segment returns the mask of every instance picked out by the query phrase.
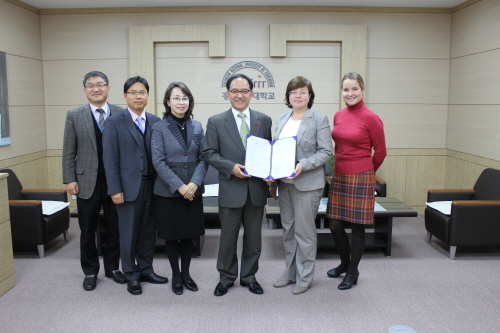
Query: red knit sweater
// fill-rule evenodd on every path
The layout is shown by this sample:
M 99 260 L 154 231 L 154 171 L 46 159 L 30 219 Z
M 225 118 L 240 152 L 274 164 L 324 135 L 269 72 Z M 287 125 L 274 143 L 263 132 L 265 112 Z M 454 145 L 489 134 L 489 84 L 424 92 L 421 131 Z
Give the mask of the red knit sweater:
M 387 154 L 383 124 L 379 117 L 365 106 L 362 100 L 355 105 L 347 107 L 337 112 L 334 117 L 334 127 L 332 131 L 332 137 L 335 142 L 335 172 L 345 174 L 361 173 L 371 170 L 377 171 Z M 372 157 L 372 147 L 375 152 Z

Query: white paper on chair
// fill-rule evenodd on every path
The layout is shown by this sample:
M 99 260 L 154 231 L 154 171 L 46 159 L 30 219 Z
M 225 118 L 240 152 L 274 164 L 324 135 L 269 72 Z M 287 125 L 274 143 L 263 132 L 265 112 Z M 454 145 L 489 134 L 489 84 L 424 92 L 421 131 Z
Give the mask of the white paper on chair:
M 205 193 L 203 193 L 202 197 L 216 197 L 218 196 L 219 184 L 210 184 L 208 185 L 204 185 L 205 189 Z
M 42 207 L 43 215 L 51 215 L 65 208 L 70 204 L 69 202 L 53 201 L 47 201 L 43 200 L 42 203 Z
M 452 201 L 437 201 L 433 202 L 428 202 L 426 203 L 428 207 L 432 208 L 446 215 L 450 215 L 451 213 L 451 205 Z

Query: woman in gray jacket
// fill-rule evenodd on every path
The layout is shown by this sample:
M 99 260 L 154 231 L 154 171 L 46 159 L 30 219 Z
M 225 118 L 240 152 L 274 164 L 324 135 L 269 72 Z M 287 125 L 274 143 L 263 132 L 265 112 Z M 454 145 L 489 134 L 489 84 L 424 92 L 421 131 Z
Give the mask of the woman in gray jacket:
M 191 118 L 194 106 L 194 99 L 188 87 L 183 82 L 172 82 L 167 89 L 164 98 L 165 110 L 163 120 L 158 122 L 153 126 L 152 139 L 152 160 L 158 175 L 154 187 L 154 192 L 157 196 L 157 236 L 166 242 L 166 250 L 172 270 L 172 291 L 179 296 L 183 293 L 183 284 L 188 290 L 195 291 L 199 290 L 191 277 L 189 271 L 192 252 L 193 239 L 205 233 L 204 224 L 202 195 L 204 191 L 203 182 L 208 166 L 201 156 L 204 134 L 201 123 Z M 181 267 L 179 267 L 179 253 L 181 258 Z

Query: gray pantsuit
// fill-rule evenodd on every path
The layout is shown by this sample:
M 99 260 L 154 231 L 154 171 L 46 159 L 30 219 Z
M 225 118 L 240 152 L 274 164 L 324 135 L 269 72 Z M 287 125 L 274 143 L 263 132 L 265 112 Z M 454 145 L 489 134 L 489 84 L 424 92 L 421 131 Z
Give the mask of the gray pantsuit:
M 279 180 L 279 197 L 280 213 L 284 231 L 283 238 L 286 262 L 286 267 L 281 279 L 286 280 L 296 280 L 297 286 L 307 287 L 312 283 L 317 244 L 315 220 L 325 181 L 324 164 L 332 155 L 332 147 L 331 131 L 327 117 L 310 109 L 307 109 L 297 132 L 296 160 L 302 165 L 302 172 L 293 180 L 293 184 L 285 183 Z M 280 134 L 291 115 L 292 110 L 278 117 L 275 138 L 279 138 Z
M 283 228 L 283 241 L 285 252 L 285 259 L 286 267 L 281 277 L 284 280 L 295 280 L 297 285 L 302 287 L 306 287 L 310 285 L 313 279 L 317 246 L 317 237 L 315 221 L 323 189 L 319 189 L 308 191 L 299 191 L 294 184 L 279 182 L 280 212 L 281 220 Z

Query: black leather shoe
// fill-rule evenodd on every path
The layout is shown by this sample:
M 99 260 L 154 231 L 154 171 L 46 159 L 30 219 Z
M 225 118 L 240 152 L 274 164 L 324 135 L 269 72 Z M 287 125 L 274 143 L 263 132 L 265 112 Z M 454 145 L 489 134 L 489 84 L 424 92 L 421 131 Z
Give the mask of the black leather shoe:
M 241 281 L 240 284 L 240 285 L 244 287 L 248 287 L 249 291 L 255 294 L 262 294 L 264 293 L 263 289 L 257 281 L 252 282 L 250 283 L 246 283 Z
M 221 296 L 225 295 L 228 291 L 229 288 L 234 286 L 234 283 L 227 284 L 223 284 L 219 282 L 215 289 L 214 294 L 216 296 Z
M 112 278 L 116 283 L 123 284 L 127 283 L 127 281 L 123 273 L 119 270 L 114 270 L 112 271 L 105 271 L 105 276 L 109 278 Z
M 89 291 L 94 290 L 96 286 L 96 282 L 97 278 L 96 275 L 86 275 L 83 282 L 83 288 L 84 290 Z
M 164 284 L 168 283 L 168 278 L 160 276 L 154 273 L 150 273 L 152 274 L 141 274 L 140 279 L 141 282 L 147 282 L 155 284 Z
M 178 282 L 179 283 L 172 283 L 172 291 L 177 295 L 182 295 L 183 293 L 183 287 L 182 283 Z
M 332 269 L 327 272 L 328 277 L 335 278 L 339 277 L 341 274 L 346 273 L 347 269 L 343 269 L 339 264 L 339 266 Z
M 183 283 L 186 288 L 187 289 L 194 292 L 199 290 L 198 289 L 197 284 L 191 279 L 187 279 L 189 280 L 183 280 Z
M 358 278 L 359 276 L 359 272 L 356 273 L 358 274 L 354 274 L 346 273 L 346 274 L 342 282 L 339 284 L 338 289 L 342 290 L 346 290 L 352 288 L 353 285 L 357 285 Z
M 138 295 L 142 294 L 142 288 L 140 283 L 138 279 L 127 280 L 127 289 L 130 294 L 134 295 Z

